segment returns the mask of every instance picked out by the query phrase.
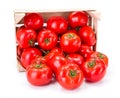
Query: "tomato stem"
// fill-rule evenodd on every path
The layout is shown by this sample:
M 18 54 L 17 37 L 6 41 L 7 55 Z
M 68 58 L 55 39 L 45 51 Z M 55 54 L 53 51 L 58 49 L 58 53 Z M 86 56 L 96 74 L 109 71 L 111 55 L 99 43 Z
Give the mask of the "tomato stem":
M 75 36 L 73 34 L 69 33 L 68 32 L 68 36 L 67 34 L 68 38 L 73 38 Z
M 34 46 L 34 44 L 35 40 L 31 39 L 30 41 L 29 39 L 29 44 L 30 46 Z
M 98 55 L 99 58 L 103 59 L 104 57 L 104 55 L 100 53 Z
M 42 64 L 35 64 L 34 66 L 36 69 L 43 68 Z
M 95 65 L 95 61 L 90 61 L 89 63 L 88 61 L 88 66 L 89 68 L 93 68 Z
M 77 75 L 77 71 L 75 70 L 70 70 L 70 77 L 75 77 Z
M 51 39 L 47 38 L 43 41 L 47 44 L 51 41 L 49 40 Z

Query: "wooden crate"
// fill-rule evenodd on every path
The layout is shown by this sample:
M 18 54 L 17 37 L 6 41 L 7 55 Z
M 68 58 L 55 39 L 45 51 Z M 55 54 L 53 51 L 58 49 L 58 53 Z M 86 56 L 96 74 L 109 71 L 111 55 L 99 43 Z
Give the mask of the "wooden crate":
M 55 11 L 47 10 L 41 10 L 43 11 L 39 10 L 23 10 L 25 11 L 19 10 L 15 10 L 14 13 L 15 27 L 15 32 L 17 29 L 18 28 L 23 25 L 24 25 L 23 22 L 23 17 L 24 17 L 26 13 L 31 13 L 33 12 L 40 13 L 44 19 L 44 21 L 45 23 L 50 16 L 55 16 L 57 15 L 62 16 L 67 19 L 69 13 L 73 12 L 74 11 L 85 11 L 89 16 L 89 20 L 88 25 L 92 27 L 94 31 L 96 36 L 96 41 L 97 39 L 97 30 L 98 20 L 100 20 L 100 13 L 95 10 L 86 10 L 82 9 L 84 10 L 79 9 L 75 10 L 70 10 L 71 9 L 67 10 L 53 10 Z M 19 61 L 19 57 L 18 59 L 17 54 L 16 52 L 17 61 L 17 65 L 18 69 L 20 72 L 25 71 L 25 70 L 21 65 Z M 93 47 L 93 50 L 96 51 L 97 41 L 96 43 Z M 17 49 L 17 42 L 16 44 L 16 51 Z

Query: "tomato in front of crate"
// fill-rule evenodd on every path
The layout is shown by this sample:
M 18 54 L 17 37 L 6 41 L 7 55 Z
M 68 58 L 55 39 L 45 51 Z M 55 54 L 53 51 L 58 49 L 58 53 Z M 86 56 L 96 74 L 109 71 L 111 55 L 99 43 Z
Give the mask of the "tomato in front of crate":
M 67 63 L 67 60 L 64 56 L 57 54 L 55 55 L 51 58 L 51 61 L 50 59 L 48 63 L 47 63 L 53 71 L 55 73 L 58 71 L 61 66 Z
M 44 21 L 42 16 L 38 13 L 27 13 L 24 17 L 23 21 L 26 28 L 31 28 L 35 30 L 38 30 L 42 28 L 43 24 Z
M 35 31 L 33 29 L 22 27 L 20 27 L 17 31 L 16 36 L 16 40 L 18 44 L 21 48 L 26 48 L 33 47 L 36 39 L 36 35 L 37 36 Z
M 82 70 L 85 77 L 86 81 L 91 82 L 95 82 L 99 81 L 105 76 L 106 70 L 106 66 L 104 62 L 99 59 L 90 59 L 88 60 L 87 60 L 82 64 L 81 69 Z
M 86 26 L 88 22 L 88 15 L 84 12 L 80 11 L 82 12 L 78 11 L 77 11 L 70 13 L 68 17 L 68 21 L 71 27 L 74 28 L 84 26 Z
M 52 16 L 48 19 L 47 24 L 47 28 L 53 31 L 57 34 L 62 34 L 66 32 L 68 27 L 68 23 L 67 23 L 66 19 L 61 16 Z
M 35 61 L 38 63 L 34 63 L 29 66 L 26 71 L 26 74 L 28 82 L 32 84 L 33 85 L 38 86 L 45 85 L 51 82 L 52 80 L 52 70 L 48 67 L 50 66 L 48 66 L 44 63 Z
M 83 73 L 77 64 L 70 62 L 60 67 L 57 72 L 56 75 L 58 83 L 64 88 L 69 90 L 74 89 L 75 89 L 81 86 L 82 83 L 84 78 Z
M 56 45 L 58 40 L 58 36 L 52 31 L 48 29 L 43 29 L 45 30 L 41 30 L 38 34 L 37 39 L 38 44 L 41 48 L 45 50 L 49 50 L 53 49 Z
M 60 47 L 62 48 L 64 52 L 70 53 L 74 53 L 78 51 L 80 47 L 81 43 L 81 39 L 80 38 L 76 33 L 72 32 L 68 32 L 70 31 L 67 32 L 61 36 L 60 41 Z
M 80 54 L 86 59 L 93 51 L 91 47 L 91 46 L 85 44 L 81 44 L 79 51 Z
M 95 51 L 91 53 L 87 58 L 88 59 L 92 58 L 95 59 L 99 59 L 103 61 L 105 64 L 107 69 L 108 65 L 108 57 L 104 54 L 100 52 Z
M 93 31 L 93 29 L 89 26 L 82 26 L 84 27 L 80 28 L 79 33 L 79 35 L 81 39 L 82 44 L 86 44 L 91 46 L 95 45 L 96 41 L 95 34 Z
M 79 54 L 75 53 L 70 53 L 72 54 L 68 54 L 67 57 L 66 57 L 69 62 L 73 62 L 79 65 L 80 67 L 81 65 L 84 61 L 84 57 Z
M 22 66 L 26 69 L 28 66 L 29 68 L 30 63 L 31 65 L 32 60 L 38 56 L 41 56 L 42 54 L 42 52 L 36 48 L 29 48 L 25 49 L 22 53 L 21 58 L 21 62 Z

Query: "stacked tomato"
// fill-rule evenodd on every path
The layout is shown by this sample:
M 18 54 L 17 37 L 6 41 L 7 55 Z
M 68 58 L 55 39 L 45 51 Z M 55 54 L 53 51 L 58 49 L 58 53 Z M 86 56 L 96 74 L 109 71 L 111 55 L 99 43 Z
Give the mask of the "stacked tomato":
M 64 88 L 69 89 L 75 89 L 79 87 L 80 87 L 84 80 L 84 79 L 89 82 L 95 82 L 99 81 L 105 76 L 106 70 L 108 66 L 108 59 L 106 55 L 102 53 L 95 51 L 93 51 L 93 47 L 96 43 L 96 39 L 95 34 L 93 30 L 90 26 L 88 26 L 89 19 L 89 15 L 85 12 L 79 11 L 75 11 L 77 12 L 71 12 L 66 19 L 62 16 L 50 16 L 46 23 L 45 24 L 43 16 L 39 13 L 28 13 L 24 16 L 23 21 L 24 25 L 18 28 L 16 34 L 16 40 L 18 45 L 17 48 L 17 55 L 22 66 L 26 69 L 26 73 L 27 79 L 32 85 L 38 85 L 36 86 L 45 85 L 51 83 L 52 83 L 53 80 L 57 80 L 60 85 Z

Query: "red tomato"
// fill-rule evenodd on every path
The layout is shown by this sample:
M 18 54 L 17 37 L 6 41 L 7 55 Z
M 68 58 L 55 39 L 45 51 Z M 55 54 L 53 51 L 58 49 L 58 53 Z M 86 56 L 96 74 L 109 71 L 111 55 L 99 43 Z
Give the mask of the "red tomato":
M 79 65 L 80 67 L 81 65 L 84 61 L 84 58 L 79 54 L 71 53 L 73 54 L 69 54 L 68 53 L 67 58 L 69 61 L 69 62 L 73 62 Z
M 80 47 L 81 43 L 81 39 L 80 38 L 76 33 L 68 32 L 64 34 L 63 34 L 60 39 L 60 45 L 63 50 L 64 51 L 68 53 L 73 53 L 78 51 Z
M 33 59 L 37 56 L 41 56 L 42 55 L 41 51 L 35 48 L 28 48 L 24 50 L 21 56 L 21 60 L 22 66 L 26 69 L 31 63 Z
M 23 21 L 24 21 L 24 23 L 25 27 L 35 29 L 33 30 L 38 30 L 42 28 L 43 24 L 43 19 L 41 15 L 37 13 L 28 13 L 30 14 L 26 14 Z
M 68 17 L 68 21 L 71 27 L 73 28 L 82 26 L 86 26 L 88 22 L 88 16 L 85 12 L 75 11 L 77 12 L 72 12 Z
M 78 65 L 74 63 L 70 62 L 60 67 L 57 72 L 57 76 L 56 74 L 58 82 L 63 88 L 71 90 L 69 89 L 75 89 L 79 87 L 80 87 L 81 83 L 82 85 L 83 79 L 83 74 Z
M 87 59 L 94 58 L 95 59 L 99 59 L 103 61 L 105 64 L 107 69 L 108 65 L 108 57 L 104 54 L 100 52 L 92 52 L 88 57 Z
M 101 80 L 105 75 L 106 71 L 106 67 L 103 61 L 102 61 L 98 59 L 90 59 L 86 61 L 82 64 L 81 68 L 85 77 L 86 81 L 91 82 L 96 82 Z
M 36 38 L 36 33 L 33 29 L 22 27 L 20 27 L 17 31 L 16 35 L 16 39 L 18 44 L 21 48 L 26 48 L 34 46 L 34 45 Z
M 46 61 L 44 57 L 40 56 L 36 56 L 31 62 L 31 64 L 35 64 L 46 63 Z
M 91 48 L 91 46 L 85 44 L 81 44 L 79 51 L 80 54 L 86 59 L 93 51 Z
M 55 47 L 55 46 L 57 43 L 58 38 L 56 34 L 52 31 L 48 29 L 45 29 L 43 30 L 38 33 L 37 40 L 40 47 L 45 50 L 50 50 Z
M 55 74 L 61 66 L 67 63 L 67 61 L 65 57 L 61 55 L 56 55 L 58 54 L 54 55 L 51 59 L 51 61 L 50 59 L 48 63 L 47 63 L 54 72 Z
M 84 26 L 80 29 L 79 33 L 82 43 L 85 44 L 92 46 L 95 45 L 96 41 L 95 34 L 90 26 Z
M 45 85 L 51 82 L 52 78 L 52 71 L 46 64 L 39 62 L 41 63 L 34 63 L 30 65 L 31 66 L 27 68 L 26 74 L 28 82 L 31 83 L 31 84 L 36 86 Z
M 53 31 L 57 34 L 63 34 L 65 31 L 66 33 L 66 31 L 68 27 L 67 21 L 62 17 L 60 16 L 53 16 L 49 18 L 47 22 L 47 28 Z
M 53 48 L 52 51 L 51 49 L 49 53 L 44 56 L 44 57 L 46 61 L 46 63 L 50 63 L 48 62 L 56 55 L 63 55 L 63 51 L 58 47 Z

